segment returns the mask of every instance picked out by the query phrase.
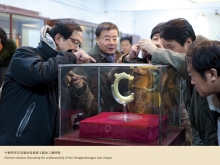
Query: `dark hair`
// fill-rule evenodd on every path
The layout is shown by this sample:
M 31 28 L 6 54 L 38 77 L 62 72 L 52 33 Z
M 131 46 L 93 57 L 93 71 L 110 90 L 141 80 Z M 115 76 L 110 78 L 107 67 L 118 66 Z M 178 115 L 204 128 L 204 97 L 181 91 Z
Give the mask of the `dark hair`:
M 188 51 L 186 55 L 186 61 L 187 65 L 192 65 L 192 68 L 196 71 L 202 76 L 205 81 L 206 79 L 206 78 L 204 74 L 205 72 L 206 71 L 212 68 L 215 68 L 217 71 L 219 77 L 220 73 L 220 42 L 218 41 L 194 41 L 190 46 Z
M 131 37 L 123 37 L 120 39 L 120 43 L 123 41 L 128 40 L 130 44 L 132 44 Z
M 65 38 L 63 39 L 67 39 L 72 35 L 73 31 L 81 31 L 82 33 L 82 30 L 80 26 L 72 20 L 59 20 L 59 22 L 58 20 L 56 24 L 49 32 L 49 33 L 53 39 L 55 36 L 55 35 L 59 33 L 60 34 Z
M 178 42 L 181 46 L 184 46 L 184 42 L 185 43 L 187 38 L 191 38 L 192 41 L 195 41 L 196 37 L 193 29 L 190 23 L 186 20 L 182 18 L 176 18 L 178 19 L 173 19 L 163 24 L 161 28 L 160 37 L 166 40 L 174 40 Z
M 7 40 L 7 35 L 4 29 L 0 28 L 0 34 L 1 42 L 3 46 L 6 44 Z
M 109 31 L 112 30 L 116 30 L 118 34 L 119 37 L 119 32 L 118 27 L 114 24 L 110 22 L 102 22 L 104 23 L 99 24 L 97 28 L 96 29 L 96 37 L 99 37 L 101 33 L 101 31 L 105 30 Z
M 162 22 L 158 24 L 152 29 L 150 37 L 152 40 L 153 35 L 154 35 L 158 33 L 160 33 L 162 25 L 166 22 Z

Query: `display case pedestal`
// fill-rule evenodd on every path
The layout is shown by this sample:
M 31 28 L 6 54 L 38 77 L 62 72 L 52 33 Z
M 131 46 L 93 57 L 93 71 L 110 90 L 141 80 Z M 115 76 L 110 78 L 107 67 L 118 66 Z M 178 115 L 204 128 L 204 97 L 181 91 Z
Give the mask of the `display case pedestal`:
M 94 138 L 83 138 L 79 137 L 79 130 L 76 130 L 71 133 L 65 135 L 58 138 L 55 138 L 55 145 L 58 146 L 158 146 L 159 144 L 158 139 L 151 143 L 143 143 L 130 141 L 115 139 Z M 168 132 L 167 134 L 163 136 L 161 145 L 164 146 L 180 146 L 185 145 L 184 138 L 185 140 L 185 128 L 181 127 L 168 127 Z

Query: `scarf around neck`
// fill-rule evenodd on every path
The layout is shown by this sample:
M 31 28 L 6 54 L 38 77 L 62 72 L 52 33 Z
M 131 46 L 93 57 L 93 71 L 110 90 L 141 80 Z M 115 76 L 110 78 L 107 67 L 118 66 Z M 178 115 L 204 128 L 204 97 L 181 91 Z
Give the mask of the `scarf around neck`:
M 53 49 L 57 51 L 57 48 L 55 43 L 53 39 L 49 34 L 48 32 L 47 34 L 48 31 L 52 29 L 53 28 L 47 25 L 46 25 L 42 27 L 40 33 L 40 41 L 44 42 L 45 43 L 51 47 Z
M 106 59 L 108 63 L 114 63 L 115 61 L 115 57 L 116 55 L 115 54 L 111 55 L 109 55 L 102 53 L 102 54 Z

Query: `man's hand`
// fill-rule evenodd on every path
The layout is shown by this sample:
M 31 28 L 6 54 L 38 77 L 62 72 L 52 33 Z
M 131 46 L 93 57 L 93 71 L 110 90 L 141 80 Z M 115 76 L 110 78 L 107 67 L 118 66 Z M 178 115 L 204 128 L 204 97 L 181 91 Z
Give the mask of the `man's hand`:
M 73 52 L 77 58 L 77 63 L 76 61 L 77 64 L 88 63 L 92 62 L 92 63 L 96 62 L 96 60 L 87 54 L 82 50 L 80 50 L 76 52 Z
M 139 46 L 140 45 L 136 44 L 132 46 L 130 51 L 128 55 L 125 57 L 126 61 L 128 61 L 128 62 L 133 60 L 137 58 L 139 51 Z
M 140 49 L 145 50 L 151 55 L 152 55 L 157 47 L 155 44 L 155 42 L 154 44 L 151 40 L 143 39 L 142 40 L 138 42 Z

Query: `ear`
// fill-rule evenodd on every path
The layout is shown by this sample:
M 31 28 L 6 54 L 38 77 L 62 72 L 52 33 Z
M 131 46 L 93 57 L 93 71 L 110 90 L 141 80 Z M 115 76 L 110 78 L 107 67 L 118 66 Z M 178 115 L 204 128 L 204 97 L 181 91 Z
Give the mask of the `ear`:
M 98 46 L 98 44 L 99 38 L 97 37 L 96 36 L 96 42 Z
M 186 40 L 185 44 L 186 44 L 188 48 L 192 43 L 192 39 L 188 37 Z
M 218 79 L 217 70 L 213 68 L 212 68 L 208 71 L 210 75 L 210 79 L 212 83 L 213 82 L 216 81 L 217 77 Z
M 54 40 L 56 44 L 57 46 L 59 42 L 60 42 L 61 36 L 59 33 L 57 33 L 54 38 Z

